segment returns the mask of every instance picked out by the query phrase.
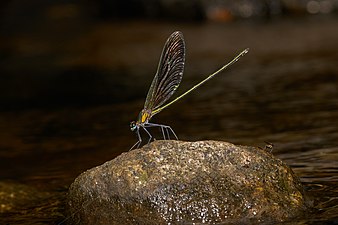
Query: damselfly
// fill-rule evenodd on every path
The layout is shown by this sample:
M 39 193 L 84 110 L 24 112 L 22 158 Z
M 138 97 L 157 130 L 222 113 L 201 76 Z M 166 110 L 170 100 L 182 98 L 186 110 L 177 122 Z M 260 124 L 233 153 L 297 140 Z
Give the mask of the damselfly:
M 137 120 L 130 123 L 130 127 L 132 131 L 136 131 L 139 140 L 131 147 L 132 150 L 135 146 L 139 147 L 142 141 L 140 133 L 141 128 L 148 134 L 149 138 L 148 143 L 151 141 L 152 137 L 151 133 L 146 129 L 150 127 L 160 127 L 164 139 L 170 139 L 170 131 L 178 140 L 178 137 L 170 126 L 159 124 L 150 123 L 149 121 L 153 116 L 169 106 L 183 97 L 234 63 L 241 57 L 247 53 L 249 49 L 245 49 L 228 63 L 218 70 L 210 75 L 187 91 L 170 102 L 165 104 L 174 93 L 178 87 L 182 79 L 183 75 L 185 59 L 185 45 L 183 35 L 181 32 L 177 31 L 170 35 L 170 36 L 167 40 L 162 51 L 157 71 L 149 89 L 144 106 L 138 116 Z

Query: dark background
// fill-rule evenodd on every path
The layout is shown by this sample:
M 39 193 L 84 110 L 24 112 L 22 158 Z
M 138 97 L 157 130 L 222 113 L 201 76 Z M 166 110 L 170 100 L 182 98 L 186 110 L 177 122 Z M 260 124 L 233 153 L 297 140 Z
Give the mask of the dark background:
M 31 1 L 9 0 L 0 2 L 0 194 L 0 224 L 56 224 L 65 218 L 64 208 L 67 189 L 76 176 L 85 170 L 103 163 L 130 149 L 137 139 L 129 129 L 129 122 L 135 119 L 142 108 L 150 84 L 153 78 L 164 43 L 172 32 L 179 30 L 184 34 L 187 51 L 184 78 L 176 96 L 182 93 L 229 61 L 242 50 L 249 47 L 251 51 L 227 71 L 223 72 L 189 95 L 154 117 L 151 122 L 170 125 L 182 140 L 192 141 L 209 139 L 227 141 L 237 144 L 264 147 L 266 141 L 274 143 L 274 154 L 288 163 L 300 178 L 309 194 L 314 200 L 317 212 L 300 219 L 293 224 L 337 224 L 338 155 L 338 2 L 334 0 L 302 1 L 298 0 L 214 1 L 153 0 L 133 1 L 47 1 L 37 0 Z M 157 130 L 150 130 L 158 140 L 162 138 Z

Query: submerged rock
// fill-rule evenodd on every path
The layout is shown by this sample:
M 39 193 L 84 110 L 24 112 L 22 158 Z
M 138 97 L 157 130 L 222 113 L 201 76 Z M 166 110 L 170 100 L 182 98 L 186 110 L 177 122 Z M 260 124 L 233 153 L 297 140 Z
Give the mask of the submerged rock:
M 52 221 L 59 220 L 62 216 L 60 212 L 60 208 L 63 207 L 61 199 L 63 200 L 63 196 L 60 191 L 56 192 L 50 192 L 39 188 L 33 185 L 24 184 L 11 181 L 0 181 L 0 225 L 19 224 L 32 224 L 51 223 Z
M 299 180 L 288 166 L 269 152 L 255 147 L 237 146 L 227 142 L 211 141 L 188 142 L 178 141 L 155 141 L 139 149 L 124 153 L 114 159 L 81 174 L 70 187 L 68 203 L 69 213 L 72 222 L 82 224 L 148 224 L 197 224 L 201 223 L 210 224 L 220 224 L 225 223 L 238 224 L 258 222 L 269 222 L 285 221 L 298 215 L 307 209 L 303 188 Z

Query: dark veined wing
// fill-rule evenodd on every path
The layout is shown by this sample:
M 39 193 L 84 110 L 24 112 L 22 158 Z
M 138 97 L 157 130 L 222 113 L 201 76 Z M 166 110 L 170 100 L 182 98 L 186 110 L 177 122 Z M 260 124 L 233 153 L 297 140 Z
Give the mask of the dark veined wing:
M 178 87 L 181 81 L 183 76 L 185 56 L 185 45 L 183 35 L 180 31 L 176 31 L 168 38 L 163 48 L 157 71 L 151 85 L 146 98 L 144 109 L 148 109 L 154 111 L 165 103 L 174 93 Z

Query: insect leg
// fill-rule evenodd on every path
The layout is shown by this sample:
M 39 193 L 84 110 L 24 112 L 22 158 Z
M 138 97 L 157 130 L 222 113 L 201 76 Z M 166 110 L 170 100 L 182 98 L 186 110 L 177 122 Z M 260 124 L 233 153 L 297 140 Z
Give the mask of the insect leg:
M 170 134 L 168 130 L 168 126 L 166 126 L 164 127 L 168 138 L 169 141 L 170 139 Z
M 169 126 L 167 126 L 167 129 L 169 129 L 175 137 L 176 139 L 177 141 L 178 139 L 178 138 L 176 134 L 173 129 Z
M 153 137 L 150 133 L 146 128 L 146 126 L 142 126 L 142 127 L 149 136 L 148 145 Z
M 164 128 L 165 127 L 161 126 L 160 127 L 164 140 L 166 140 L 165 131 L 164 133 Z M 168 138 L 170 139 L 169 135 Z
M 170 130 L 173 135 L 174 135 L 177 140 L 178 140 L 178 137 L 177 136 L 171 127 L 166 125 L 157 124 L 151 123 L 147 123 L 147 127 L 163 127 L 166 131 L 169 138 L 170 139 L 169 133 L 168 130 Z M 165 138 L 164 132 L 163 134 L 164 138 Z
M 140 145 L 142 141 L 142 140 L 141 136 L 139 132 L 139 129 L 137 129 L 136 132 L 138 137 L 138 141 L 129 149 L 129 151 L 133 149 L 134 149 L 134 148 L 136 145 L 138 149 Z

